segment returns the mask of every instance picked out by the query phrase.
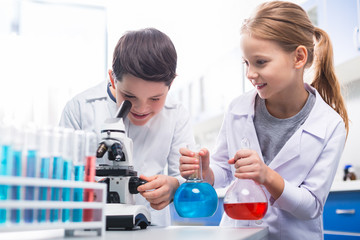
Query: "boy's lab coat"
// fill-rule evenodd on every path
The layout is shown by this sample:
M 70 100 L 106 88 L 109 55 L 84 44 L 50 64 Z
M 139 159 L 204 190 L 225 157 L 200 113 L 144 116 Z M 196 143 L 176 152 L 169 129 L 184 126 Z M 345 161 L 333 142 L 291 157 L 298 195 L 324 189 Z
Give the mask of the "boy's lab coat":
M 190 114 L 179 104 L 174 103 L 168 98 L 163 109 L 143 126 L 136 126 L 130 123 L 127 117 L 124 121 L 128 136 L 133 140 L 133 158 L 134 170 L 140 175 L 151 176 L 159 174 L 167 174 L 177 178 L 181 184 L 185 180 L 180 176 L 179 169 L 179 160 L 180 156 L 179 149 L 194 141 L 192 128 L 190 122 Z M 61 126 L 92 131 L 98 134 L 98 140 L 100 140 L 100 131 L 105 119 L 114 117 L 117 109 L 116 104 L 109 96 L 107 92 L 107 82 L 102 83 L 79 94 L 68 102 L 63 112 L 60 122 Z M 160 211 L 152 209 L 147 201 L 138 193 L 135 197 L 137 204 L 146 205 L 151 213 L 152 220 L 152 224 L 162 226 L 166 226 L 170 224 L 170 212 L 168 207 Z M 102 159 L 98 159 L 98 164 Z
M 269 239 L 277 239 L 288 240 L 297 239 L 301 240 L 308 239 L 323 239 L 322 211 L 334 177 L 343 150 L 346 137 L 346 132 L 342 118 L 330 107 L 326 104 L 315 89 L 305 83 L 305 87 L 316 95 L 316 101 L 310 114 L 305 122 L 286 143 L 268 166 L 284 177 L 285 185 L 282 195 L 275 201 L 263 186 L 263 188 L 269 200 L 268 210 L 263 220 L 253 221 L 241 221 L 231 219 L 224 213 L 220 226 L 269 226 Z M 217 144 L 216 152 L 212 157 L 211 165 L 215 176 L 214 187 L 226 187 L 234 178 L 234 167 L 228 164 L 227 160 L 233 157 L 240 148 L 241 139 L 245 137 L 249 139 L 251 148 L 257 151 L 258 155 L 262 158 L 261 150 L 259 144 L 253 122 L 256 91 L 252 91 L 234 100 L 226 113 Z

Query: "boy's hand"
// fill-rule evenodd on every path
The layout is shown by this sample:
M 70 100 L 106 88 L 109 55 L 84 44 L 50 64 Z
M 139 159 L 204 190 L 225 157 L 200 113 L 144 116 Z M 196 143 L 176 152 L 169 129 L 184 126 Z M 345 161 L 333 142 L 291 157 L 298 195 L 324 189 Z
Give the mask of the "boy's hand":
M 164 175 L 156 175 L 148 177 L 143 175 L 139 175 L 141 179 L 148 181 L 147 183 L 140 186 L 137 189 L 144 198 L 149 202 L 151 207 L 157 210 L 160 210 L 166 207 L 170 203 L 171 203 L 173 198 L 176 191 L 179 186 L 179 183 L 177 179 L 173 177 Z

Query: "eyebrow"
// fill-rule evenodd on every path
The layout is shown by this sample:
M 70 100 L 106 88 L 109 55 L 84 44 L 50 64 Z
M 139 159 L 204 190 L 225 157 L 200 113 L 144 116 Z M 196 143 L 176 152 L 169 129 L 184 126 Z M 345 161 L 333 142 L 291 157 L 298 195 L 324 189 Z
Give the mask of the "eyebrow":
M 156 95 L 150 97 L 150 98 L 154 98 L 163 96 L 164 94 L 165 93 L 161 93 Z M 125 94 L 135 96 L 135 95 L 130 92 L 123 90 L 122 92 Z

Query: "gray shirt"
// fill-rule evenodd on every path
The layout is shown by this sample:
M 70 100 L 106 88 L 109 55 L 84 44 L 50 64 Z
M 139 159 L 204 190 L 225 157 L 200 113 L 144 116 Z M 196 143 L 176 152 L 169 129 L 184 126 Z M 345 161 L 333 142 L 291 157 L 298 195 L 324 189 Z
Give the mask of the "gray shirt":
M 259 143 L 265 163 L 269 165 L 274 158 L 285 144 L 295 132 L 305 121 L 309 115 L 313 106 L 315 102 L 315 95 L 309 91 L 309 96 L 303 108 L 295 115 L 289 118 L 284 119 L 280 119 L 273 116 L 269 113 L 267 109 L 265 104 L 265 100 L 260 98 L 257 94 L 255 104 L 254 124 Z

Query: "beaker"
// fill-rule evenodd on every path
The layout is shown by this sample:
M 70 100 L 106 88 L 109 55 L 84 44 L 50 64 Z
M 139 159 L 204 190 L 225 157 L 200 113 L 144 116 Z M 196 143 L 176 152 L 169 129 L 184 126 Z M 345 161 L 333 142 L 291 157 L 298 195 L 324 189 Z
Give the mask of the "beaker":
M 230 185 L 224 197 L 224 210 L 229 217 L 238 220 L 258 220 L 264 217 L 267 211 L 268 205 L 268 201 L 266 196 L 261 186 L 256 183 L 250 179 L 237 179 Z M 249 149 L 249 142 L 245 137 L 241 143 L 241 149 Z
M 174 205 L 177 212 L 179 216 L 189 218 L 203 217 L 207 217 L 212 216 L 215 212 L 217 208 L 218 204 L 218 197 L 216 192 L 214 188 L 208 183 L 203 181 L 202 176 L 202 170 L 201 157 L 199 154 L 200 149 L 200 145 L 194 144 L 196 145 L 187 145 L 187 148 L 195 153 L 195 158 L 199 159 L 199 169 L 187 179 L 185 183 L 181 184 L 177 190 L 174 197 Z

